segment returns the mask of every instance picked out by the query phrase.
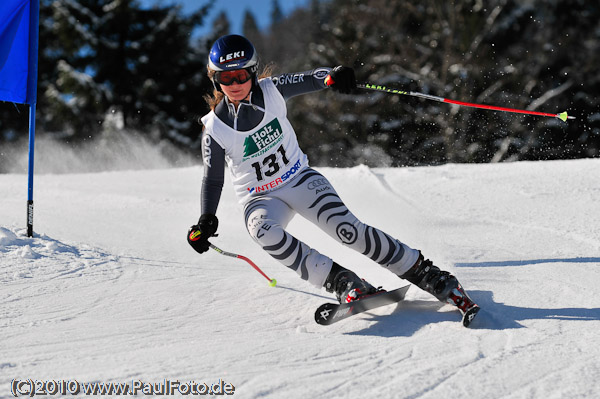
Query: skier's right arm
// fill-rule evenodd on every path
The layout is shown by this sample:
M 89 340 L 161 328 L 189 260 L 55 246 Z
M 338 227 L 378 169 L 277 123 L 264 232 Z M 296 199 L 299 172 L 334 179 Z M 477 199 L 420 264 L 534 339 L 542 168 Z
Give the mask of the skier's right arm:
M 219 203 L 224 181 L 225 159 L 225 150 L 204 130 L 202 140 L 202 152 L 204 168 L 204 176 L 202 181 L 201 198 L 201 206 L 202 214 L 215 214 Z
M 225 157 L 225 150 L 204 130 L 202 140 L 202 151 L 204 167 L 204 176 L 202 181 L 201 196 L 201 208 L 202 212 L 199 220 L 197 224 L 190 227 L 187 238 L 189 244 L 199 253 L 205 253 L 209 248 L 209 244 L 208 239 L 216 234 L 218 226 L 218 220 L 216 216 L 216 212 L 219 202 L 222 190 L 224 179 Z

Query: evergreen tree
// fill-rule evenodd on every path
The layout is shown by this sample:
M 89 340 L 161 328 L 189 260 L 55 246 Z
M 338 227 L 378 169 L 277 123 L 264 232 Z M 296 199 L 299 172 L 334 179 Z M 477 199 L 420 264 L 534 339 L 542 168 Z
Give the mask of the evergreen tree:
M 243 25 L 243 34 L 246 38 L 252 42 L 259 54 L 263 54 L 264 48 L 263 40 L 263 36 L 259 28 L 255 18 L 251 11 L 247 9 L 244 14 Z
M 59 132 L 73 140 L 89 139 L 101 130 L 107 114 L 119 113 L 122 127 L 153 134 L 154 138 L 167 137 L 184 145 L 191 143 L 186 137 L 198 137 L 196 117 L 204 112 L 199 93 L 205 91 L 210 84 L 203 73 L 208 50 L 193 43 L 191 39 L 194 28 L 202 24 L 210 4 L 187 16 L 182 15 L 179 8 L 155 6 L 144 10 L 136 0 L 85 0 L 61 2 L 42 0 L 41 9 L 38 101 L 39 131 Z
M 279 4 L 278 0 L 272 0 L 271 15 L 271 24 L 274 25 L 280 24 L 283 19 L 284 19 L 284 15 Z
M 524 3 L 507 0 L 442 2 L 431 0 L 416 3 L 403 0 L 385 0 L 355 1 L 333 0 L 326 3 L 326 15 L 318 41 L 309 46 L 312 65 L 333 65 L 340 63 L 356 68 L 357 79 L 472 102 L 482 102 L 518 108 L 534 107 L 552 112 L 571 111 L 571 101 L 578 101 L 578 112 L 598 114 L 598 105 L 586 104 L 598 80 L 591 66 L 597 58 L 598 34 L 596 29 L 599 9 L 573 0 L 538 1 Z M 564 122 L 556 120 L 477 110 L 411 98 L 362 91 L 356 96 L 336 96 L 330 93 L 306 101 L 292 111 L 293 117 L 302 121 L 301 141 L 319 155 L 318 162 L 324 164 L 350 165 L 362 162 L 373 165 L 387 164 L 404 165 L 456 162 L 559 158 L 598 154 L 598 135 L 593 134 L 597 118 Z M 330 141 L 317 147 L 310 138 L 322 131 L 327 134 L 322 139 Z M 578 28 L 568 21 L 580 20 Z
M 212 31 L 214 36 L 218 38 L 219 37 L 229 34 L 231 30 L 230 25 L 229 19 L 227 17 L 226 13 L 222 11 L 217 17 L 213 22 Z
M 261 33 L 251 12 L 245 12 L 244 32 L 256 45 L 263 63 L 274 62 L 279 72 L 296 72 L 320 66 L 348 65 L 353 67 L 359 80 L 466 101 L 551 112 L 567 111 L 578 118 L 569 122 L 460 107 L 404 96 L 361 91 L 354 96 L 343 96 L 330 91 L 292 99 L 288 114 L 297 130 L 300 142 L 315 165 L 350 166 L 363 163 L 373 166 L 435 164 L 447 162 L 491 162 L 517 160 L 591 157 L 600 155 L 600 103 L 596 94 L 600 88 L 597 66 L 600 62 L 600 7 L 580 0 L 490 0 L 424 1 L 394 0 L 311 0 L 310 6 L 284 17 L 277 0 L 272 1 L 271 26 Z M 197 117 L 207 111 L 201 96 L 213 88 L 205 76 L 206 55 L 211 44 L 220 36 L 230 33 L 230 24 L 224 12 L 217 17 L 208 36 L 191 41 L 192 31 L 203 22 L 211 1 L 193 15 L 183 16 L 178 8 L 158 6 L 144 11 L 136 0 L 41 0 L 38 100 L 38 131 L 53 132 L 70 140 L 86 140 L 105 130 L 108 120 L 117 128 L 134 128 L 157 138 L 167 137 L 186 148 L 198 148 Z M 0 103 L 0 142 L 27 136 L 27 106 Z

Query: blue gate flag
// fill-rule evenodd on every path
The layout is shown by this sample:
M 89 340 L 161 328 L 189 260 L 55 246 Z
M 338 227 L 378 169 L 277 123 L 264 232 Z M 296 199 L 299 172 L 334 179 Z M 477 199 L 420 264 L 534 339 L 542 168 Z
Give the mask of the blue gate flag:
M 2 0 L 0 7 L 0 100 L 16 103 L 29 104 L 29 152 L 28 175 L 27 226 L 27 235 L 33 238 L 33 188 L 34 164 L 35 127 L 38 63 L 39 13 L 39 0 Z
M 35 104 L 37 89 L 37 65 L 39 10 L 39 0 L 2 0 L 0 7 L 0 100 L 24 104 Z

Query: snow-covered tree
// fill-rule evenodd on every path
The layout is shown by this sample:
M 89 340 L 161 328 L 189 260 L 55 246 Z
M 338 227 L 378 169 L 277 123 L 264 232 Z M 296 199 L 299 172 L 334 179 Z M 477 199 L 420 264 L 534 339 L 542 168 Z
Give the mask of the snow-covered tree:
M 123 128 L 133 129 L 156 137 L 168 137 L 183 144 L 190 144 L 186 137 L 198 136 L 197 116 L 204 111 L 201 95 L 210 84 L 205 77 L 204 68 L 206 63 L 207 49 L 197 44 L 192 37 L 193 30 L 204 22 L 208 5 L 189 15 L 183 15 L 180 9 L 158 5 L 146 10 L 135 0 L 63 0 L 59 1 L 41 0 L 38 114 L 40 130 L 55 132 L 72 140 L 89 139 L 101 131 L 108 110 L 117 110 L 122 116 Z
M 351 97 L 328 92 L 292 98 L 288 112 L 304 149 L 311 154 L 312 164 L 347 166 L 363 163 L 376 166 L 434 164 L 449 162 L 484 162 L 600 156 L 600 76 L 597 72 L 600 56 L 600 8 L 582 0 L 456 0 L 452 1 L 424 0 L 311 0 L 310 4 L 284 17 L 277 1 L 272 1 L 272 25 L 261 31 L 249 10 L 244 21 L 244 33 L 256 43 L 263 65 L 273 61 L 277 73 L 300 71 L 320 66 L 348 65 L 354 67 L 358 80 L 406 89 L 458 100 L 557 113 L 565 110 L 578 118 L 567 123 L 557 120 L 465 108 L 404 96 L 361 91 Z M 204 23 L 211 2 L 192 15 L 182 15 L 179 9 L 164 5 L 144 10 L 136 0 L 41 0 L 38 125 L 42 131 L 57 132 L 69 139 L 85 139 L 107 130 L 104 124 L 109 120 L 113 128 L 136 129 L 158 139 L 166 137 L 186 148 L 197 147 L 197 117 L 208 111 L 201 97 L 213 87 L 205 77 L 206 56 L 211 43 L 219 36 L 230 33 L 230 23 L 223 12 L 213 22 L 211 35 L 192 40 L 193 29 Z M 0 141 L 10 141 L 27 134 L 27 109 L 23 106 L 0 103 Z

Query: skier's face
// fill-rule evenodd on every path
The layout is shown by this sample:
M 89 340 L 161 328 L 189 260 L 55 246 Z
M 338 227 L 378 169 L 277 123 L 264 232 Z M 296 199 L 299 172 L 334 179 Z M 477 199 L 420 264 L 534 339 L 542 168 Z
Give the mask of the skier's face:
M 230 85 L 226 85 L 220 84 L 221 89 L 225 95 L 229 98 L 229 100 L 235 104 L 237 104 L 248 97 L 251 90 L 252 82 L 253 81 L 249 80 L 244 83 L 240 84 L 236 82 Z

